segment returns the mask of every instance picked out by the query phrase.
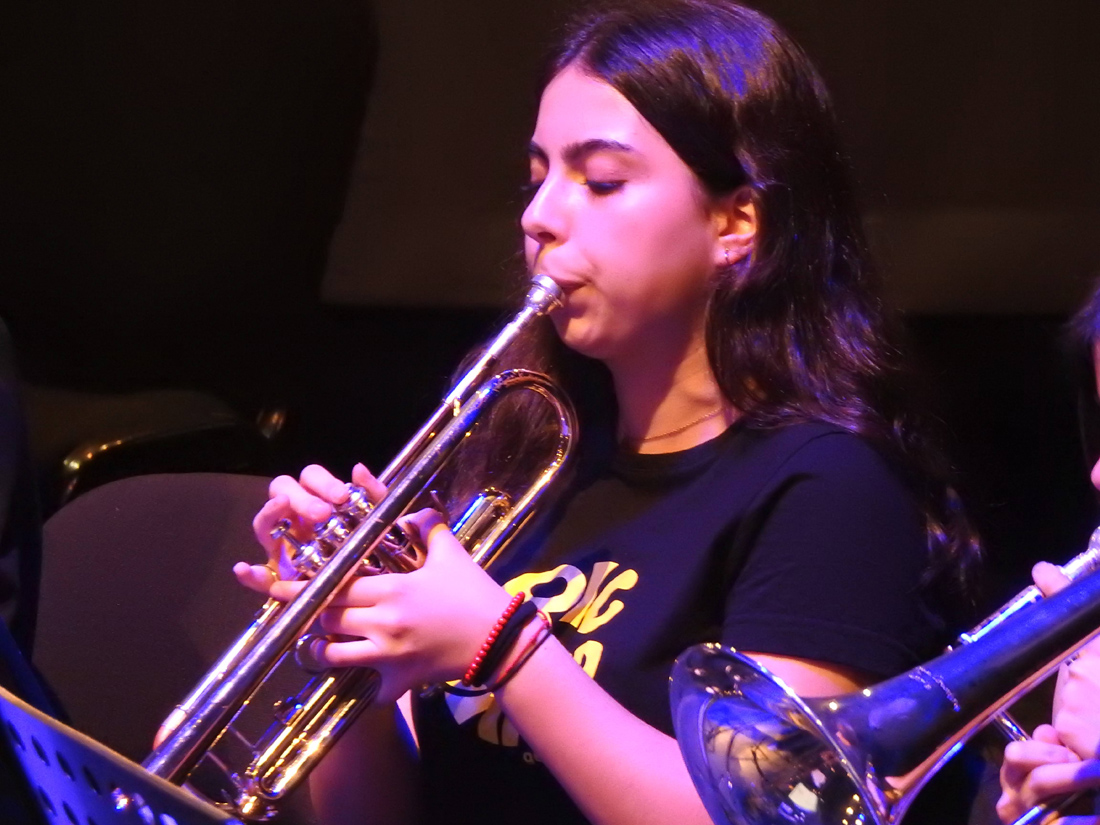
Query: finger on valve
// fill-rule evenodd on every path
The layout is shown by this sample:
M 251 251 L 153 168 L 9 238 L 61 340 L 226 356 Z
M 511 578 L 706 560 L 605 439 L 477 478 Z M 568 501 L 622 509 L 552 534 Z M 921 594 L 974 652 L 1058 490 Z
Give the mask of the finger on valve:
M 297 479 L 284 475 L 276 477 L 269 486 L 269 500 L 253 520 L 254 533 L 267 553 L 269 566 L 283 579 L 296 579 L 296 571 L 290 561 L 293 547 L 312 538 L 318 526 L 332 517 L 334 507 L 347 500 L 350 486 L 323 467 L 315 464 L 304 468 Z M 256 575 L 245 578 L 244 583 L 255 588 L 263 571 L 256 570 Z
M 262 591 L 271 584 L 268 576 L 262 568 L 266 567 L 277 578 L 295 578 L 295 571 L 289 554 L 292 546 L 308 537 L 312 530 L 312 520 L 307 524 L 292 508 L 289 497 L 282 493 L 275 493 L 256 514 L 252 523 L 254 535 L 264 551 L 268 561 L 263 565 L 251 564 L 252 572 L 236 571 L 241 583 L 250 588 Z
M 352 482 L 365 490 L 370 501 L 376 504 L 385 496 L 387 489 L 362 463 L 356 463 L 352 470 Z
M 303 490 L 330 505 L 342 503 L 347 499 L 349 492 L 347 483 L 336 477 L 321 465 L 314 464 L 304 467 L 299 477 L 299 485 Z
M 289 510 L 308 526 L 327 519 L 332 513 L 333 505 L 346 499 L 347 493 L 346 485 L 338 481 L 319 465 L 311 465 L 303 469 L 298 480 L 286 475 L 276 476 L 269 485 L 269 497 L 273 499 L 279 496 L 285 496 L 289 505 Z

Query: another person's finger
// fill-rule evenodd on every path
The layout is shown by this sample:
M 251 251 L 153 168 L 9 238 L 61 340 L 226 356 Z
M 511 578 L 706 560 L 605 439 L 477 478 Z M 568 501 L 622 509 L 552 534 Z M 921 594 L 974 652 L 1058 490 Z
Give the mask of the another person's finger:
M 1045 561 L 1036 564 L 1032 570 L 1032 576 L 1035 583 L 1045 596 L 1050 596 L 1064 588 L 1070 581 L 1060 568 L 1053 564 Z

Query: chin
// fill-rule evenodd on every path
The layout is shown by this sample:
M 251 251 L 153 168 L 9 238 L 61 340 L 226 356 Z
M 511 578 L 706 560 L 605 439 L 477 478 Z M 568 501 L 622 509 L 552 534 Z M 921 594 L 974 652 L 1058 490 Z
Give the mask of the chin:
M 597 357 L 591 350 L 591 342 L 586 334 L 585 324 L 579 323 L 577 319 L 564 318 L 558 315 L 551 315 L 554 325 L 559 338 L 566 347 L 588 357 Z

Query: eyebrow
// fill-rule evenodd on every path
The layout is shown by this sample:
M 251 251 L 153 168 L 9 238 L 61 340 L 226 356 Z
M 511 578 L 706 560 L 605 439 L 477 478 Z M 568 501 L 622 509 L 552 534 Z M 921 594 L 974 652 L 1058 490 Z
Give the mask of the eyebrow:
M 629 145 L 614 140 L 598 138 L 594 138 L 569 144 L 562 151 L 563 157 L 568 164 L 576 166 L 593 154 L 603 151 L 626 153 L 634 153 L 635 149 Z M 548 158 L 546 152 L 533 140 L 529 145 L 528 153 L 529 157 L 537 158 L 545 162 Z

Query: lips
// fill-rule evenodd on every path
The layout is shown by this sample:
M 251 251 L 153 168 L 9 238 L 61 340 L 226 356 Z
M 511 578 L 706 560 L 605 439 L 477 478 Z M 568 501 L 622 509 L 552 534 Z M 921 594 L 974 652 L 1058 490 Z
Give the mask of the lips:
M 555 274 L 541 269 L 539 273 L 549 278 L 559 286 L 566 295 L 584 285 L 582 280 L 570 276 Z

